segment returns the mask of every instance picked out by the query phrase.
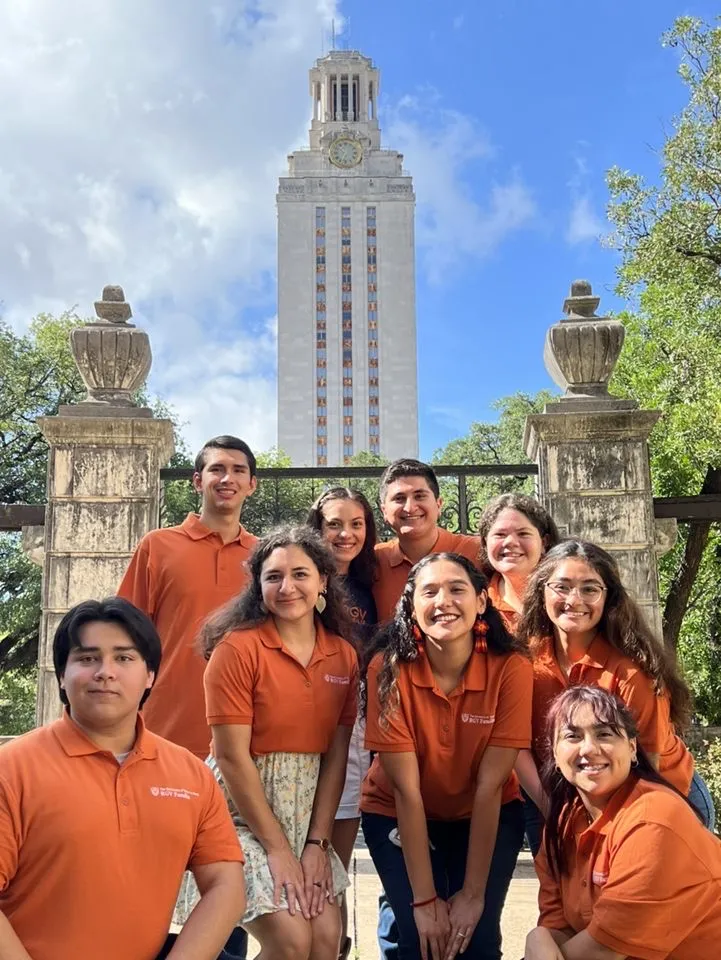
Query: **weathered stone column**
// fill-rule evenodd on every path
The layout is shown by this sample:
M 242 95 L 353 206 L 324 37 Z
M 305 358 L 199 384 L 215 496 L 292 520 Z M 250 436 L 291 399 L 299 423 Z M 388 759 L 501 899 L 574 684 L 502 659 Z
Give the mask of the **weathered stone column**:
M 71 331 L 72 350 L 89 394 L 85 401 L 61 407 L 57 416 L 43 418 L 38 422 L 49 447 L 47 502 L 44 541 L 42 606 L 39 661 L 37 720 L 40 725 L 58 717 L 60 706 L 52 659 L 52 639 L 58 623 L 67 610 L 84 599 L 98 599 L 114 594 L 137 541 L 158 524 L 160 489 L 159 473 L 174 451 L 173 426 L 169 420 L 154 420 L 151 410 L 134 405 L 132 394 L 145 382 L 152 360 L 148 335 L 128 322 L 132 312 L 120 287 L 107 286 L 95 307 L 99 319 Z
M 527 454 L 539 465 L 538 496 L 553 515 L 563 535 L 592 540 L 612 553 L 621 567 L 624 582 L 661 636 L 659 602 L 656 534 L 648 452 L 648 438 L 661 413 L 639 409 L 636 401 L 612 397 L 607 386 L 623 345 L 625 330 L 620 322 L 595 315 L 600 298 L 593 296 L 590 283 L 576 280 L 564 305 L 565 318 L 548 330 L 544 355 L 545 364 L 554 381 L 566 391 L 561 400 L 547 405 L 542 413 L 527 418 L 524 443 Z

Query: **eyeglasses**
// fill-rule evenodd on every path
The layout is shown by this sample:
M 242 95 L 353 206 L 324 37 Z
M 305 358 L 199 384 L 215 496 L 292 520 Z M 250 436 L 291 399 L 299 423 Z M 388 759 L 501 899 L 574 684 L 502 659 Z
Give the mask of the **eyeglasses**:
M 606 587 L 599 584 L 590 582 L 578 584 L 572 584 L 561 581 L 549 582 L 545 585 L 550 589 L 558 596 L 565 600 L 569 599 L 575 590 L 581 600 L 589 603 L 593 603 L 598 601 L 607 589 Z

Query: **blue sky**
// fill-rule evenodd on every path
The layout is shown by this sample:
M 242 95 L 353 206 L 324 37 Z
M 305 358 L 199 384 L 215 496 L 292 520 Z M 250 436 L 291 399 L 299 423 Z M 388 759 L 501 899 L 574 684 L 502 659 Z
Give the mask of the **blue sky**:
M 349 0 L 342 7 L 349 20 L 349 44 L 371 55 L 382 69 L 382 103 L 395 103 L 414 92 L 438 108 L 460 111 L 489 145 L 488 155 L 459 157 L 459 179 L 469 204 L 485 208 L 491 188 L 514 173 L 531 198 L 535 210 L 487 251 L 460 253 L 441 278 L 431 277 L 422 248 L 418 256 L 418 312 L 421 449 L 424 456 L 465 430 L 470 420 L 493 418 L 489 405 L 494 399 L 518 390 L 533 392 L 551 385 L 542 362 L 544 331 L 558 319 L 570 281 L 579 276 L 590 279 L 606 310 L 623 306 L 614 295 L 616 255 L 597 241 L 598 231 L 607 231 L 604 173 L 613 164 L 656 178 L 658 170 L 658 151 L 672 118 L 684 105 L 685 90 L 676 74 L 676 53 L 661 46 L 660 36 L 682 12 L 709 18 L 718 12 L 717 4 L 699 2 L 688 5 L 668 1 L 583 3 L 558 0 L 506 0 L 502 3 L 457 0 L 446 7 L 430 0 L 397 0 L 381 5 Z M 417 185 L 419 216 L 423 215 L 424 196 L 421 184 Z M 414 156 L 406 153 L 406 166 L 414 173 Z
M 123 283 L 137 322 L 150 332 L 155 360 L 149 385 L 176 408 L 191 448 L 213 433 L 237 432 L 261 450 L 273 445 L 276 431 L 275 194 L 289 151 L 305 145 L 311 112 L 306 73 L 328 46 L 332 20 L 338 27 L 338 46 L 351 46 L 372 57 L 382 73 L 380 115 L 385 145 L 402 150 L 417 194 L 417 275 L 421 450 L 425 456 L 468 429 L 471 420 L 492 418 L 491 402 L 507 394 L 551 386 L 542 361 L 544 331 L 558 319 L 571 280 L 589 278 L 607 310 L 621 307 L 613 295 L 616 257 L 597 241 L 606 228 L 604 173 L 613 163 L 655 178 L 664 133 L 686 99 L 674 51 L 661 48 L 660 35 L 684 12 L 710 19 L 718 12 L 710 2 L 535 0 L 458 0 L 448 6 L 428 0 L 184 0 L 28 0 L 0 6 L 0 129 L 4 130 L 0 174 L 0 301 L 4 318 L 21 330 L 35 313 L 73 308 L 86 317 L 105 283 Z

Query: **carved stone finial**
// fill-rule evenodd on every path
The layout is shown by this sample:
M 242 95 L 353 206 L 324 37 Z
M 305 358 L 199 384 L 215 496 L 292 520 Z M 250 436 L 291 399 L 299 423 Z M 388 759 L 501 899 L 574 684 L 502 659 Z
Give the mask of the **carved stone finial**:
M 107 285 L 103 288 L 102 299 L 94 303 L 97 316 L 103 321 L 116 324 L 126 324 L 132 315 L 131 307 L 125 300 L 123 288 L 117 285 Z
M 571 284 L 570 295 L 564 300 L 563 311 L 567 316 L 566 322 L 572 322 L 578 319 L 596 317 L 595 312 L 600 303 L 600 297 L 594 296 L 592 292 L 592 284 L 586 280 L 576 280 Z
M 611 401 L 608 385 L 623 345 L 626 330 L 619 321 L 595 315 L 601 299 L 593 295 L 590 282 L 582 279 L 572 282 L 570 294 L 564 302 L 563 309 L 567 316 L 548 329 L 544 353 L 544 362 L 549 373 L 555 382 L 565 390 L 564 398 L 593 399 Z
M 110 285 L 104 287 L 101 300 L 94 302 L 98 319 L 73 329 L 70 336 L 73 355 L 89 395 L 83 403 L 95 405 L 101 416 L 103 406 L 118 408 L 134 408 L 141 416 L 149 415 L 150 411 L 141 412 L 134 403 L 132 394 L 143 385 L 150 371 L 152 356 L 148 334 L 127 321 L 132 315 L 130 304 L 125 301 L 123 287 Z

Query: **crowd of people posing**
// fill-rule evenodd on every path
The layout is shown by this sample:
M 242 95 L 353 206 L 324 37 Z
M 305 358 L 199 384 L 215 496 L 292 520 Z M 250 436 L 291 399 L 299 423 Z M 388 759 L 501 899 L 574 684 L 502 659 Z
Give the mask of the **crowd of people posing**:
M 713 960 L 721 942 L 721 843 L 714 833 L 714 804 L 680 735 L 691 717 L 691 698 L 673 657 L 647 626 L 611 555 L 592 543 L 560 538 L 554 521 L 535 499 L 512 492 L 486 505 L 477 536 L 454 534 L 438 526 L 442 499 L 433 469 L 417 460 L 394 461 L 380 478 L 379 505 L 395 539 L 378 543 L 373 510 L 361 492 L 339 487 L 326 490 L 312 506 L 305 525 L 279 529 L 258 540 L 241 527 L 240 510 L 257 485 L 255 459 L 248 445 L 233 436 L 209 440 L 197 457 L 193 482 L 203 506 L 179 526 L 153 531 L 141 540 L 114 599 L 82 602 L 60 620 L 54 640 L 54 665 L 65 709 L 61 719 L 0 748 L 0 960 L 235 960 L 246 956 L 248 932 L 260 943 L 260 960 L 334 960 L 351 955 L 344 890 L 359 828 L 383 886 L 378 919 L 378 945 L 384 960 L 501 960 L 501 914 L 525 834 L 540 882 L 539 924 L 528 933 L 524 960 Z

